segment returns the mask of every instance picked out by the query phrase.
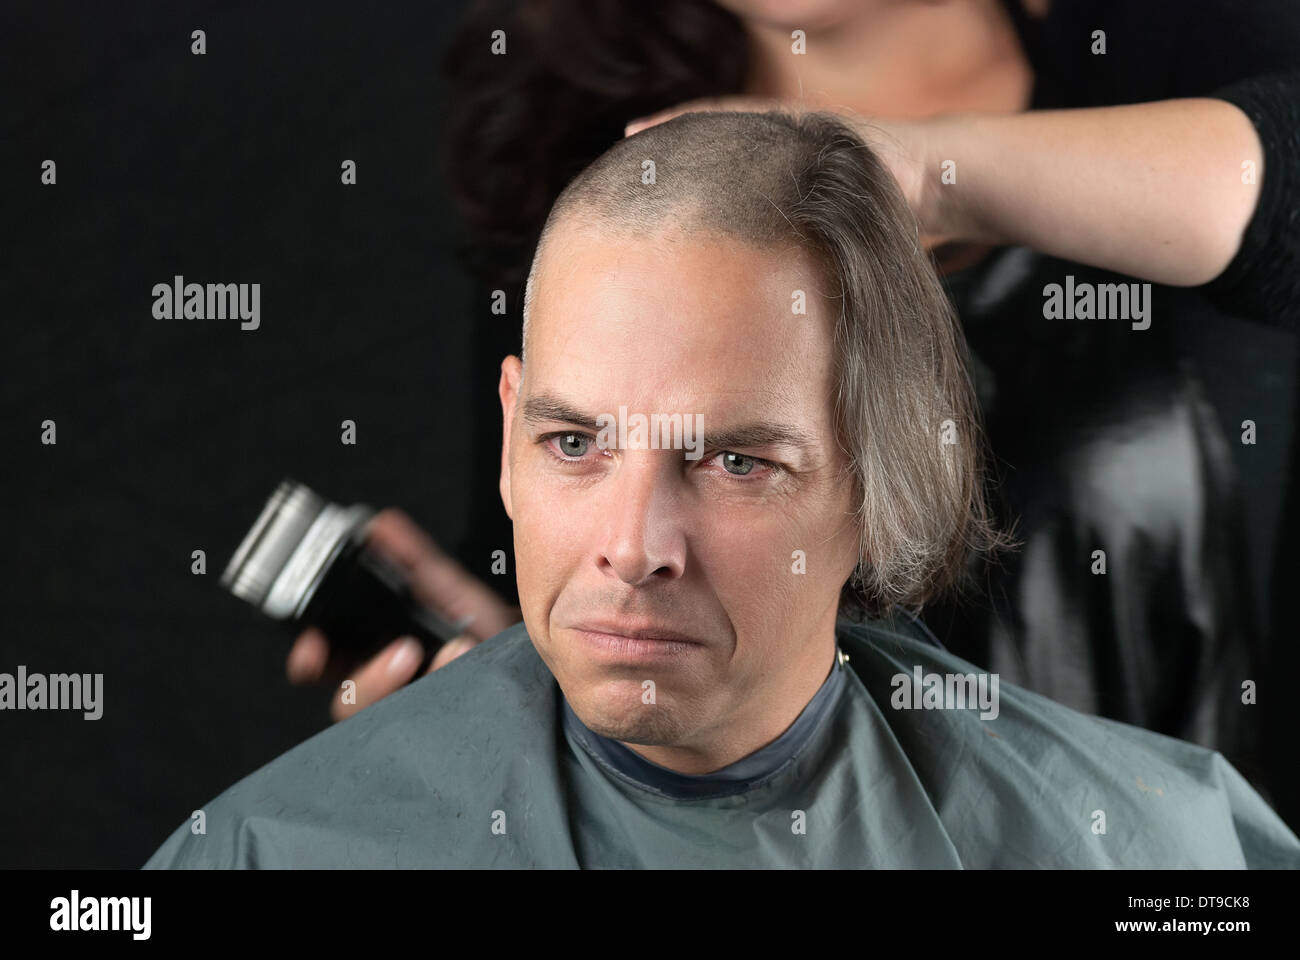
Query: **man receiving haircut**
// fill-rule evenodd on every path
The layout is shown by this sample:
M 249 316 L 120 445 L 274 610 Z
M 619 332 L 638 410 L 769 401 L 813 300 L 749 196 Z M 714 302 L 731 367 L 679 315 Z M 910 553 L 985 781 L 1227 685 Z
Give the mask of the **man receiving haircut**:
M 1220 753 L 1120 723 L 1084 715 L 990 676 L 939 647 L 910 612 L 958 582 L 969 558 L 1003 543 L 988 523 L 977 410 L 958 324 L 894 178 L 855 133 L 827 114 L 689 113 L 620 141 L 578 176 L 556 201 L 540 240 L 526 290 L 522 357 L 505 358 L 499 389 L 504 420 L 500 491 L 513 525 L 522 622 L 263 766 L 205 805 L 206 833 L 181 823 L 146 867 L 1271 867 L 1300 865 L 1300 842 Z M 703 419 L 703 456 L 645 443 L 597 442 L 601 424 L 620 412 Z

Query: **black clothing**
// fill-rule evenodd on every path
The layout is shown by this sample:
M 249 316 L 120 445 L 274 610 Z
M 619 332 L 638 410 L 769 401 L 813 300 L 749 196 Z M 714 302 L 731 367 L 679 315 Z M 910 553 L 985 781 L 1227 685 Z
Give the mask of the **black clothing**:
M 1244 535 L 1246 522 L 1235 457 L 1250 457 L 1266 441 L 1280 459 L 1289 430 L 1277 429 L 1279 391 L 1266 385 L 1289 378 L 1294 349 L 1261 359 L 1258 344 L 1278 342 L 1263 326 L 1295 331 L 1300 295 L 1300 10 L 1253 3 L 1197 5 L 1203 17 L 1188 17 L 1185 3 L 1055 2 L 1047 19 L 1038 24 L 1007 0 L 1037 77 L 1031 109 L 1082 107 L 1210 95 L 1237 104 L 1253 121 L 1265 147 L 1260 200 L 1236 257 L 1216 280 L 1195 289 L 1151 285 L 1151 328 L 1135 331 L 1127 320 L 1051 320 L 1043 318 L 1044 285 L 1074 282 L 1129 283 L 1135 279 L 1010 247 L 945 278 L 975 356 L 975 377 L 1000 482 L 996 495 L 1004 521 L 1015 519 L 1024 545 L 999 568 L 982 573 L 989 595 L 926 612 L 929 623 L 952 651 L 1064 704 L 1217 748 L 1248 775 L 1292 824 L 1300 819 L 1292 766 L 1281 751 L 1294 721 L 1274 706 L 1287 692 L 1266 682 L 1280 673 L 1281 623 L 1258 625 Z M 1246 420 L 1268 422 L 1271 436 L 1252 446 L 1241 442 Z M 1243 703 L 1244 682 L 1265 685 L 1259 704 Z M 1106 31 L 1107 54 L 1090 52 L 1096 29 Z M 1096 550 L 1105 551 L 1105 574 L 1094 572 Z M 1287 556 L 1285 531 L 1278 557 Z

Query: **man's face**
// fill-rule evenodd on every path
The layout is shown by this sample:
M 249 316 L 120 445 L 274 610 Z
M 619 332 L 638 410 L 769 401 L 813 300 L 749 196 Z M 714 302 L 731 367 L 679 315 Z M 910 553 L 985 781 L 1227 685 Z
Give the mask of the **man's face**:
M 852 492 L 833 426 L 832 307 L 812 260 L 800 250 L 756 247 L 728 237 L 669 229 L 650 237 L 595 230 L 569 218 L 552 233 L 535 276 L 524 377 L 517 357 L 505 359 L 500 389 L 505 424 L 501 493 L 513 522 L 521 609 L 530 637 L 578 716 L 597 733 L 646 747 L 637 752 L 684 772 L 706 772 L 759 748 L 785 729 L 825 679 L 834 656 L 834 623 L 840 590 L 857 561 L 858 538 Z M 692 449 L 649 449 L 650 443 L 599 446 L 598 415 L 620 416 L 630 425 L 634 414 L 702 416 L 703 444 Z M 619 633 L 684 634 L 691 642 L 619 638 Z M 801 290 L 807 313 L 794 310 Z

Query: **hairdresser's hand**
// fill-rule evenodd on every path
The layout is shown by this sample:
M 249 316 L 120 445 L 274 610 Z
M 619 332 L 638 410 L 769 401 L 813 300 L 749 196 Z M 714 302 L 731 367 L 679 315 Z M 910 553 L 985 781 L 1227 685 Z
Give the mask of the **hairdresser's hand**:
M 404 512 L 390 507 L 377 514 L 371 522 L 366 543 L 406 575 L 415 598 L 454 623 L 472 617 L 465 634 L 439 648 L 427 672 L 432 672 L 521 619 L 520 610 L 505 603 L 491 588 L 479 581 L 443 550 Z M 410 636 L 398 639 L 347 677 L 355 683 L 355 703 L 342 703 L 342 683 L 337 683 L 330 710 L 332 719 L 340 721 L 402 687 L 413 677 L 424 652 L 419 642 Z M 285 664 L 291 684 L 333 683 L 347 665 L 331 662 L 328 638 L 318 629 L 310 626 L 297 637 Z
M 625 137 L 629 137 L 642 130 L 688 112 L 740 111 L 747 112 L 765 112 L 774 110 L 795 111 L 801 108 L 780 99 L 740 95 L 693 99 L 692 100 L 631 121 L 625 126 Z
M 692 100 L 629 122 L 624 129 L 626 137 L 688 112 L 732 111 L 765 112 L 774 110 L 795 113 L 810 111 L 824 111 L 836 115 L 857 132 L 892 173 L 918 222 L 922 247 L 928 249 L 958 239 L 946 223 L 938 204 L 941 171 L 937 159 L 932 158 L 936 121 L 868 118 L 847 108 L 811 98 L 802 103 L 771 98 L 737 95 Z

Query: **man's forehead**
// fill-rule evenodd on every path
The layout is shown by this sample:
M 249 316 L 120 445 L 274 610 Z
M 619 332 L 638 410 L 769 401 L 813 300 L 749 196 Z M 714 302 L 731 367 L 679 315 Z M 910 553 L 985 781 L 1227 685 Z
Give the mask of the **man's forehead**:
M 533 296 L 542 303 L 561 304 L 568 311 L 583 297 L 621 293 L 657 300 L 673 297 L 688 305 L 694 293 L 714 309 L 725 308 L 728 301 L 788 310 L 792 289 L 822 294 L 822 272 L 813 253 L 793 243 L 764 244 L 709 228 L 668 221 L 648 228 L 591 222 L 587 217 L 574 216 L 561 219 L 545 242 L 537 266 Z
M 701 415 L 710 444 L 715 434 L 739 446 L 815 446 L 830 427 L 833 387 L 831 329 L 810 260 L 800 252 L 668 225 L 656 235 L 591 227 L 577 220 L 561 224 L 553 246 L 548 241 L 530 314 L 522 411 L 526 419 L 597 429 L 597 415 L 617 415 L 620 405 L 631 413 Z
M 831 325 L 819 275 L 811 257 L 799 249 L 762 245 L 709 232 L 667 228 L 653 235 L 564 224 L 547 243 L 533 281 L 529 314 L 528 357 L 589 364 L 631 365 L 657 358 L 681 375 L 698 366 L 731 363 L 775 384 L 787 374 L 803 380 L 817 371 L 798 368 L 823 365 L 830 352 Z

